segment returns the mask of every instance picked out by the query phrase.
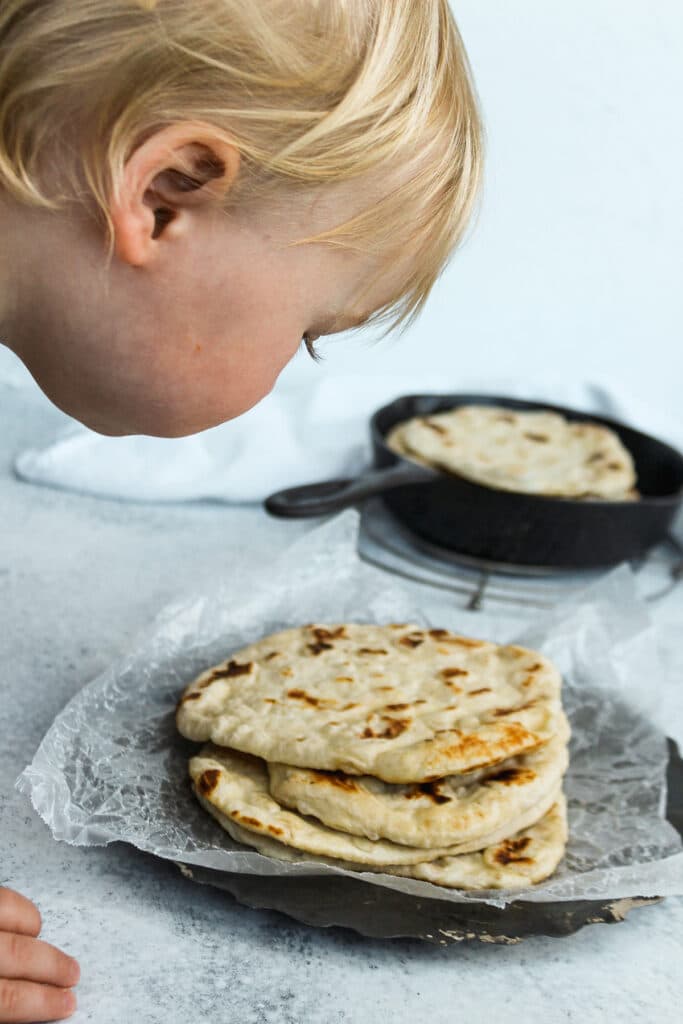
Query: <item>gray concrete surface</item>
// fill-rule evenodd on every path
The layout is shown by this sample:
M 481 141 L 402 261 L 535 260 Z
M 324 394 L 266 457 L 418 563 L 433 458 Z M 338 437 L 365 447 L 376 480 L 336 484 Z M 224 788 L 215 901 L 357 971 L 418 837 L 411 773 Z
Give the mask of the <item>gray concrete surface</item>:
M 535 938 L 515 947 L 465 946 L 437 949 L 409 941 L 367 941 L 345 930 L 313 930 L 275 913 L 246 910 L 226 895 L 183 879 L 173 867 L 122 845 L 87 850 L 56 843 L 13 784 L 53 719 L 70 697 L 118 655 L 165 602 L 228 571 L 237 559 L 268 559 L 308 526 L 267 520 L 258 510 L 207 506 L 134 506 L 85 498 L 22 484 L 11 473 L 12 456 L 23 447 L 47 441 L 64 419 L 31 389 L 0 386 L 0 884 L 10 884 L 36 899 L 44 917 L 44 937 L 79 957 L 83 969 L 75 1024 L 234 1022 L 238 1024 L 359 1024 L 381 1020 L 404 1024 L 522 1020 L 527 1024 L 567 1021 L 596 1024 L 612 1020 L 656 1024 L 680 1019 L 683 951 L 683 900 L 670 899 L 660 906 L 639 910 L 619 926 L 594 926 L 566 939 Z M 680 740 L 683 736 L 681 604 L 669 602 L 658 615 L 667 683 L 653 713 Z

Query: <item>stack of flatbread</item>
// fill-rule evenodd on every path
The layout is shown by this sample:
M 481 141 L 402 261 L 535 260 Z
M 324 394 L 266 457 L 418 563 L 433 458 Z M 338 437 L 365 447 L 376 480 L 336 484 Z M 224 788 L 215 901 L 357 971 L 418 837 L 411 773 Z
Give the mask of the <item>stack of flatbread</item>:
M 575 498 L 627 501 L 638 497 L 633 459 L 613 430 L 595 423 L 570 421 L 560 414 L 548 411 L 525 412 L 490 406 L 465 405 L 448 411 L 411 419 L 398 424 L 387 436 L 387 444 L 399 454 L 445 472 L 456 474 L 483 485 L 509 491 Z
M 425 629 L 410 625 L 308 625 L 272 635 L 234 654 L 229 660 L 203 673 L 184 690 L 177 712 L 178 729 L 187 739 L 208 742 L 188 767 L 197 799 L 234 839 L 276 859 L 329 862 L 350 869 L 391 873 L 460 889 L 521 888 L 550 876 L 562 858 L 567 836 L 566 807 L 561 784 L 568 762 L 569 725 L 561 707 L 561 677 L 551 662 L 536 651 L 459 636 L 444 629 Z

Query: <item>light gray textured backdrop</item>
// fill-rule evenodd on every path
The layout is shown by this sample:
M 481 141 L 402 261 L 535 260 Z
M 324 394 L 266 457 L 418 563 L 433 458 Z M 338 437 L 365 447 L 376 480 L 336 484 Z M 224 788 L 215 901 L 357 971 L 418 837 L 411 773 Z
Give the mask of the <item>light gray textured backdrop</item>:
M 554 0 L 451 0 L 474 69 L 487 131 L 487 176 L 481 215 L 470 239 L 448 268 L 419 323 L 392 349 L 392 365 L 407 371 L 419 362 L 439 362 L 456 385 L 460 373 L 533 374 L 534 366 L 554 367 L 560 375 L 615 377 L 645 397 L 679 410 L 683 372 L 682 203 L 683 159 L 683 5 L 677 0 L 575 0 L 571 5 Z M 385 345 L 369 355 L 336 342 L 323 346 L 331 371 L 339 366 L 387 372 Z

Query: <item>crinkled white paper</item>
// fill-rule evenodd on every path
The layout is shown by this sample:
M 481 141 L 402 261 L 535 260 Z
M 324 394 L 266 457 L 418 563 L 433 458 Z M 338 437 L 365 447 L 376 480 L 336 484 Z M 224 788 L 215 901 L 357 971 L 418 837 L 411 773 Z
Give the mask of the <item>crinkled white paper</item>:
M 659 684 L 647 611 L 637 598 L 631 573 L 625 566 L 607 575 L 575 602 L 560 607 L 521 636 L 500 635 L 494 615 L 476 615 L 450 607 L 447 600 L 361 563 L 356 552 L 358 514 L 347 511 L 295 543 L 277 563 L 229 578 L 214 591 L 166 608 L 134 651 L 79 692 L 57 718 L 18 783 L 57 839 L 84 846 L 123 841 L 164 858 L 224 871 L 272 875 L 352 873 L 305 861 L 293 864 L 271 860 L 236 844 L 198 805 L 189 788 L 187 761 L 197 747 L 179 736 L 174 725 L 175 706 L 183 688 L 200 670 L 225 658 L 230 652 L 271 632 L 310 621 L 410 621 L 472 633 L 500 642 L 514 640 L 538 648 L 555 660 L 564 675 L 564 701 L 572 726 L 571 765 L 566 781 L 570 815 L 570 839 L 565 860 L 553 879 L 532 889 L 510 893 L 467 894 L 387 875 L 362 874 L 366 882 L 428 897 L 464 902 L 475 899 L 500 907 L 513 899 L 549 900 L 598 899 L 683 893 L 683 856 L 680 836 L 665 819 L 666 740 L 647 718 Z

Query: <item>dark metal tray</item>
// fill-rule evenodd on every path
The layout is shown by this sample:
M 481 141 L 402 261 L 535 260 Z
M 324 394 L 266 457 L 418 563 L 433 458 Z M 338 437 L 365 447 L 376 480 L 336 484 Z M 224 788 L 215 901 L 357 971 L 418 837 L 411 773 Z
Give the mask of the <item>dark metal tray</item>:
M 200 883 L 211 885 L 231 893 L 238 902 L 252 908 L 277 910 L 303 923 L 320 927 L 339 926 L 349 928 L 367 937 L 382 938 L 410 937 L 441 945 L 470 940 L 505 944 L 516 943 L 531 935 L 563 936 L 571 934 L 588 924 L 621 922 L 632 909 L 661 902 L 659 897 L 644 898 L 637 896 L 606 901 L 570 901 L 543 903 L 516 901 L 501 909 L 484 904 L 457 904 L 437 899 L 423 899 L 346 877 L 316 876 L 287 877 L 232 874 L 194 866 L 179 865 L 185 875 Z M 669 739 L 667 818 L 683 837 L 683 763 L 676 743 Z

